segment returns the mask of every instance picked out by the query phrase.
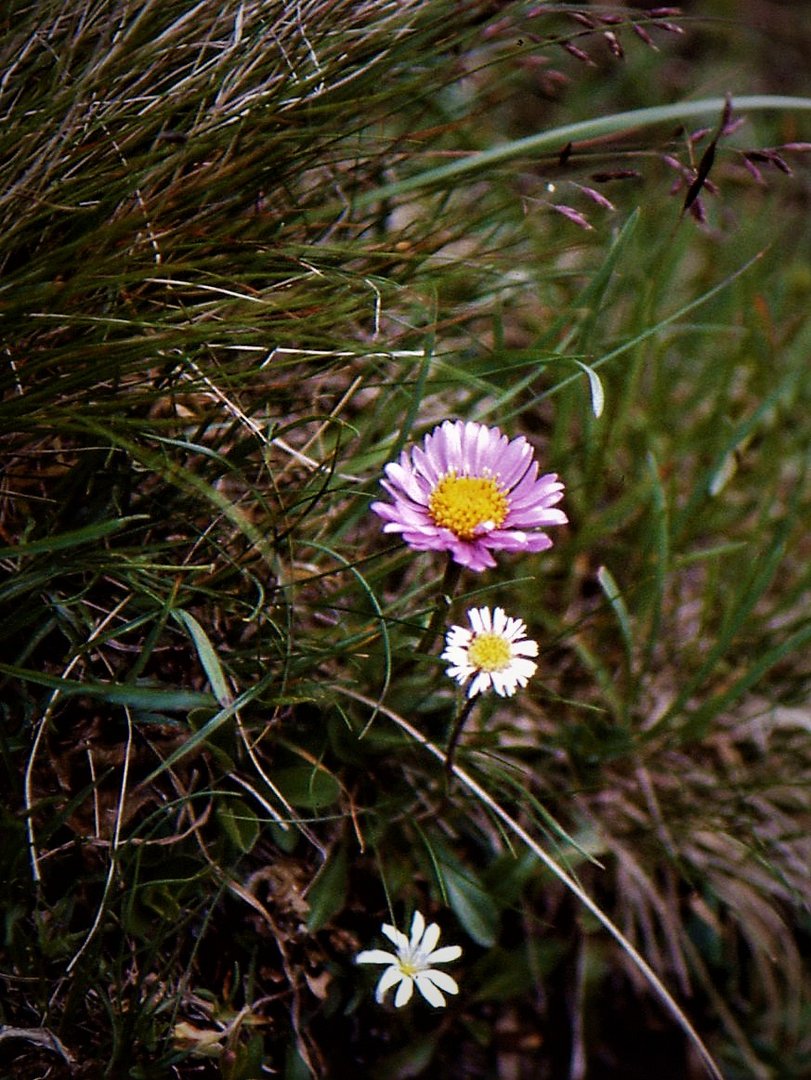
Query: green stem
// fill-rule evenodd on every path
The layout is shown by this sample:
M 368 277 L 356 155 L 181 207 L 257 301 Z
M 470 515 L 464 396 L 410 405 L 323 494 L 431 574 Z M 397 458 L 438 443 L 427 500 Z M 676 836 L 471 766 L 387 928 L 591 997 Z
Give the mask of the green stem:
M 445 571 L 438 595 L 430 621 L 419 642 L 416 649 L 416 653 L 428 653 L 432 649 L 446 616 L 461 575 L 461 566 L 449 555 Z
M 445 767 L 448 785 L 449 785 L 453 775 L 453 770 L 455 750 L 463 729 L 465 723 L 472 710 L 475 703 L 475 698 L 468 698 L 460 710 L 449 738 L 445 753 L 446 753 Z

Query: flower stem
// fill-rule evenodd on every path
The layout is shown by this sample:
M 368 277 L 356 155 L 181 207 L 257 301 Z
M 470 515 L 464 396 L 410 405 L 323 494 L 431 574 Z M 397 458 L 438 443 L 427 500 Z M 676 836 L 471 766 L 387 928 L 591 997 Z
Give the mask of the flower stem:
M 439 592 L 430 621 L 419 642 L 416 649 L 416 653 L 427 653 L 432 649 L 450 605 L 461 575 L 461 566 L 449 555 Z
M 454 761 L 455 749 L 460 737 L 465 723 L 475 703 L 475 698 L 468 698 L 461 708 L 457 717 L 449 738 L 445 753 L 446 753 L 445 767 L 448 785 L 452 778 Z

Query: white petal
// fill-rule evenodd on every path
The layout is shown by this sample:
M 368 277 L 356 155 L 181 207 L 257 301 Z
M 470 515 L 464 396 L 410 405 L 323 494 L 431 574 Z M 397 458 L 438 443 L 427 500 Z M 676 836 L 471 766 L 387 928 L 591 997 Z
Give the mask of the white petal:
M 514 674 L 516 678 L 526 681 L 534 674 L 538 666 L 534 661 L 517 657 L 512 662 L 510 669 Z
M 377 949 L 363 951 L 356 955 L 355 963 L 389 964 L 398 964 L 398 957 L 388 951 Z
M 423 935 L 420 944 L 420 952 L 422 957 L 426 958 L 436 946 L 440 936 L 440 927 L 435 923 L 429 924 Z
M 491 684 L 491 676 L 489 672 L 480 672 L 472 682 L 468 690 L 468 697 L 471 698 L 489 688 Z
M 537 642 L 528 638 L 527 640 L 513 643 L 512 648 L 513 657 L 522 657 L 537 656 L 539 651 Z
M 510 670 L 492 673 L 492 683 L 494 691 L 501 696 L 511 696 L 515 693 L 516 687 L 516 681 L 514 676 Z
M 446 673 L 449 677 L 454 679 L 461 687 L 474 673 L 475 669 L 465 666 L 463 667 L 454 667 L 447 669 Z
M 408 948 L 409 941 L 406 935 L 390 924 L 383 924 L 381 928 L 383 933 L 395 946 L 398 952 Z
M 445 999 L 442 994 L 436 987 L 426 973 L 417 973 L 414 978 L 418 988 L 423 997 L 434 1007 L 441 1007 L 445 1005 Z
M 446 645 L 448 649 L 455 649 L 466 650 L 469 646 L 473 638 L 472 632 L 459 627 L 454 626 L 446 633 Z
M 519 618 L 507 617 L 504 634 L 513 642 L 525 636 L 526 630 L 526 626 L 523 620 Z
M 457 667 L 471 668 L 468 657 L 468 649 L 454 646 L 448 648 L 442 653 L 440 658 L 449 662 Z
M 405 977 L 398 967 L 394 966 L 387 969 L 380 978 L 376 986 L 375 997 L 378 1003 L 382 1003 L 386 992 L 393 986 L 399 982 L 403 981 Z
M 462 954 L 462 948 L 458 945 L 449 945 L 441 948 L 433 952 L 425 958 L 425 962 L 430 965 L 437 963 L 445 963 L 459 958 Z
M 407 1004 L 412 995 L 413 991 L 414 980 L 410 977 L 398 972 L 399 976 L 402 980 L 397 990 L 394 1000 L 395 1007 L 400 1008 Z
M 451 994 L 456 994 L 460 991 L 457 982 L 448 973 L 431 969 L 420 974 L 432 982 L 442 990 Z
M 415 910 L 412 922 L 410 944 L 411 948 L 417 947 L 425 929 L 425 921 L 423 915 L 419 910 Z

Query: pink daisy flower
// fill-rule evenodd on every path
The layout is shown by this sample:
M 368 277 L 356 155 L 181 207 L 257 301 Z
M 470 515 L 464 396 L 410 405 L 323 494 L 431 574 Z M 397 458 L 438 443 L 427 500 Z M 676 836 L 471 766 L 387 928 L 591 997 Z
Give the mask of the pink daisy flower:
M 496 427 L 490 428 L 475 422 L 445 421 L 426 436 L 421 447 L 416 446 L 385 467 L 386 478 L 380 482 L 394 502 L 374 502 L 370 508 L 385 521 L 384 532 L 400 533 L 404 541 L 417 550 L 448 550 L 455 562 L 477 572 L 496 565 L 493 550 L 539 552 L 553 546 L 543 528 L 567 523 L 567 516 L 554 506 L 562 499 L 564 486 L 556 474 L 539 475 L 532 447 L 522 435 L 511 440 Z

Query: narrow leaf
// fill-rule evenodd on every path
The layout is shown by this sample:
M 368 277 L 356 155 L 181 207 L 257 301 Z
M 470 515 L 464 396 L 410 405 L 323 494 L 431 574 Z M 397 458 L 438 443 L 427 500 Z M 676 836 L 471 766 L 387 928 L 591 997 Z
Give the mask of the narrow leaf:
M 633 650 L 633 638 L 629 613 L 623 597 L 615 579 L 606 566 L 602 565 L 598 568 L 596 576 L 599 584 L 611 606 L 618 623 L 625 647 L 627 659 L 630 666 Z
M 149 515 L 140 514 L 91 524 L 79 529 L 8 547 L 0 548 L 0 557 L 11 558 L 19 556 L 54 552 L 90 543 L 94 543 L 124 528 L 133 522 L 147 520 Z
M 187 611 L 180 609 L 172 612 L 173 616 L 183 625 L 191 637 L 201 663 L 211 686 L 213 693 L 221 707 L 227 706 L 232 699 L 224 673 L 218 657 L 211 642 L 203 628 L 196 618 Z
M 604 410 L 605 400 L 603 386 L 599 376 L 591 367 L 579 360 L 574 359 L 574 363 L 584 371 L 588 378 L 590 386 L 592 408 L 595 418 L 600 418 Z
M 471 878 L 468 872 L 463 873 L 443 862 L 441 872 L 449 903 L 459 921 L 471 938 L 483 947 L 490 947 L 495 943 L 498 929 L 498 910 L 495 904 L 479 883 Z
M 70 680 L 36 671 L 0 663 L 0 673 L 14 679 L 29 682 L 56 690 L 63 696 L 85 695 L 98 698 L 115 704 L 147 709 L 171 711 L 186 711 L 198 707 L 211 706 L 212 698 L 210 694 L 178 689 L 167 689 L 149 686 Z
M 218 804 L 216 811 L 217 818 L 227 836 L 239 851 L 246 854 L 251 851 L 259 836 L 259 824 L 255 813 L 244 801 L 238 798 L 230 798 Z
M 308 900 L 310 908 L 307 924 L 308 930 L 313 933 L 319 930 L 337 913 L 343 908 L 348 888 L 349 862 L 345 845 L 340 845 L 332 853 L 320 871 L 308 893 Z

